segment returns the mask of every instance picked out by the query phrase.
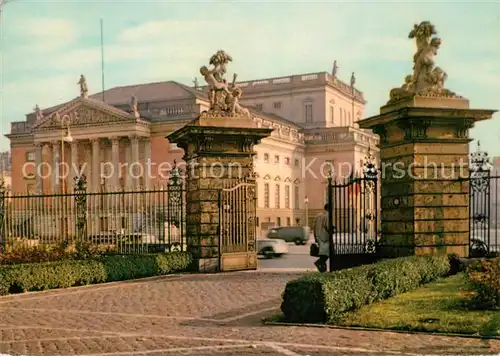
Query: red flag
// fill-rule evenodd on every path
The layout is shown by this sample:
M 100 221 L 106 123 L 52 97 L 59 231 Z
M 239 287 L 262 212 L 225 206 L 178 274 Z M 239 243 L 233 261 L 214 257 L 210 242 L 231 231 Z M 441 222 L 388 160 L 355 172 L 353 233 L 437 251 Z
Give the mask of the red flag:
M 348 182 L 349 186 L 348 188 L 349 190 L 349 194 L 350 196 L 359 194 L 361 189 L 361 181 L 354 176 L 354 172 L 351 172 Z

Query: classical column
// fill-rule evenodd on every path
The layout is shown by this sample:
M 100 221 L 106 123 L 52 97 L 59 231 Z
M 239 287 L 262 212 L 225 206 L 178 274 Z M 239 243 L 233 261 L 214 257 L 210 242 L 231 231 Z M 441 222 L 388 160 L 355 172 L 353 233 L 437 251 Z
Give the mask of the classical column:
M 132 186 L 134 190 L 138 189 L 139 185 L 138 183 L 139 181 L 139 169 L 138 165 L 140 164 L 139 159 L 139 137 L 135 135 L 131 136 L 130 135 L 131 147 L 131 161 L 132 169 L 129 170 L 132 175 L 131 180 L 132 178 Z
M 59 141 L 53 141 L 51 142 L 52 148 L 52 192 L 56 194 L 59 190 L 60 186 L 60 179 L 59 181 L 60 175 L 60 148 L 61 146 Z
M 130 142 L 126 145 L 125 150 L 125 163 L 126 161 L 125 170 L 125 178 L 124 176 L 125 182 L 125 190 L 130 190 L 132 186 L 131 174 L 131 159 L 132 161 L 131 154 L 131 147 Z
M 68 188 L 68 193 L 72 192 L 74 188 L 75 177 L 78 176 L 80 167 L 79 168 L 78 153 L 78 143 L 77 141 L 73 141 L 70 145 L 71 153 L 71 166 L 68 168 L 70 169 L 69 174 L 69 180 L 68 184 L 69 190 Z
M 42 143 L 38 143 L 34 146 L 36 146 L 35 157 L 35 165 L 36 165 L 35 169 L 36 187 L 36 194 L 42 194 L 43 189 L 42 180 L 42 163 L 43 145 Z
M 91 182 L 93 192 L 98 192 L 99 190 L 101 176 L 100 167 L 100 143 L 98 138 L 93 138 L 95 139 L 91 139 L 92 147 L 92 157 L 91 178 Z
M 119 177 L 120 179 L 120 167 L 119 160 L 120 162 L 119 153 L 119 142 L 120 138 L 118 137 L 113 137 L 111 138 L 112 146 L 112 162 L 113 170 L 112 175 L 112 185 L 114 190 L 118 190 L 118 188 L 120 184 Z
M 151 160 L 151 141 L 149 137 L 145 138 L 144 139 L 144 188 L 149 191 L 151 184 L 151 177 L 152 173 Z

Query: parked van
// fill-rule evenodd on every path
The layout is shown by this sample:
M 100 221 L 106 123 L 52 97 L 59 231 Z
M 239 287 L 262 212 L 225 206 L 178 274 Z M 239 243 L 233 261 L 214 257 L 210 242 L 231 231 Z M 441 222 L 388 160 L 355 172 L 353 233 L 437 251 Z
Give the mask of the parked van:
M 267 234 L 267 238 L 272 239 L 281 239 L 287 242 L 293 242 L 297 245 L 305 245 L 309 239 L 310 231 L 309 227 L 293 226 L 295 227 L 278 227 L 270 229 Z

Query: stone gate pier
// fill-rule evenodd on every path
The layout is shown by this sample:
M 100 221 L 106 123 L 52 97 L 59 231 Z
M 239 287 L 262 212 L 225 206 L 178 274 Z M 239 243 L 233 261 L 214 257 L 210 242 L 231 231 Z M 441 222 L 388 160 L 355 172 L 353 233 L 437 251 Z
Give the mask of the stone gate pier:
M 238 104 L 243 91 L 236 84 L 236 73 L 230 85 L 223 77 L 226 71 L 226 66 L 232 59 L 230 55 L 223 51 L 219 51 L 210 58 L 213 70 L 204 66 L 199 69 L 208 84 L 210 109 L 202 114 L 198 118 L 167 137 L 169 141 L 175 143 L 184 150 L 184 160 L 186 164 L 187 231 L 188 247 L 195 261 L 195 266 L 199 272 L 213 272 L 252 269 L 257 269 L 256 238 L 256 186 L 253 166 L 254 146 L 271 134 L 272 129 L 258 127 L 249 111 Z
M 381 182 L 381 232 L 380 251 L 382 256 L 389 257 L 435 253 L 455 253 L 464 257 L 468 255 L 469 241 L 469 141 L 469 130 L 479 121 L 490 119 L 495 110 L 470 109 L 469 100 L 443 87 L 448 74 L 434 64 L 434 59 L 442 40 L 434 36 L 436 32 L 434 25 L 425 21 L 411 31 L 409 37 L 416 39 L 417 51 L 414 57 L 414 73 L 406 77 L 403 87 L 391 90 L 389 102 L 380 108 L 380 114 L 358 122 L 361 128 L 371 129 L 380 136 Z

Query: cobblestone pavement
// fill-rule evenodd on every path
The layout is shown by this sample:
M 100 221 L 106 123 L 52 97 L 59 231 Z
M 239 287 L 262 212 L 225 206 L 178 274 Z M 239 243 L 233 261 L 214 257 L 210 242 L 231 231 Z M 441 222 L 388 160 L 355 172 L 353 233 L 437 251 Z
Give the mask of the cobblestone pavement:
M 178 355 L 218 356 L 241 355 L 335 356 L 340 355 L 480 355 L 500 353 L 500 341 L 483 341 L 473 339 L 344 330 L 321 328 L 265 326 L 260 323 L 262 316 L 276 314 L 281 300 L 281 294 L 287 281 L 299 277 L 299 273 L 239 272 L 215 275 L 183 275 L 84 287 L 55 291 L 0 297 L 0 353 L 15 355 L 72 355 L 113 356 L 124 355 L 145 356 Z

